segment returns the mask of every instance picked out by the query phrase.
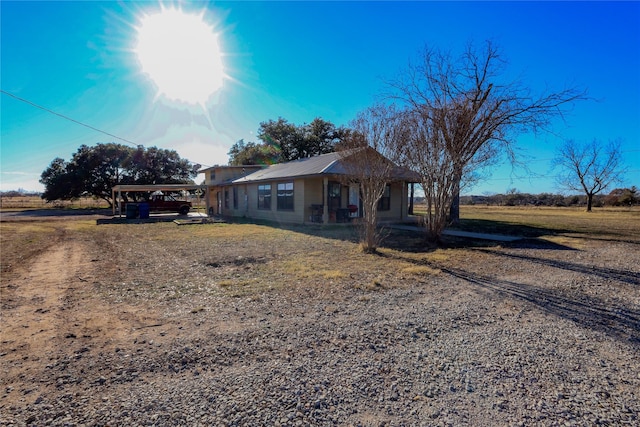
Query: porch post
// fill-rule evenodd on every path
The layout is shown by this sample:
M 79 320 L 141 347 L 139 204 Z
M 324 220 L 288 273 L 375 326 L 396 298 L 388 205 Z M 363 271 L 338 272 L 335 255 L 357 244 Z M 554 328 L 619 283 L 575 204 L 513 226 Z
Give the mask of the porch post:
M 402 192 L 401 198 L 404 202 L 401 203 L 401 216 L 400 220 L 403 221 L 408 218 L 408 210 L 409 208 L 407 203 L 408 195 L 408 186 L 406 182 L 402 181 L 402 186 L 401 184 Z
M 323 224 L 328 223 L 329 216 L 328 203 L 328 178 L 326 177 L 324 178 L 323 179 L 323 209 L 322 222 Z
M 246 183 L 244 186 L 244 195 L 245 213 L 245 217 L 247 217 L 249 216 L 248 193 L 248 187 Z
M 413 215 L 414 211 L 414 185 L 416 185 L 412 182 L 411 184 L 410 182 L 410 195 L 409 210 L 408 214 L 411 215 Z

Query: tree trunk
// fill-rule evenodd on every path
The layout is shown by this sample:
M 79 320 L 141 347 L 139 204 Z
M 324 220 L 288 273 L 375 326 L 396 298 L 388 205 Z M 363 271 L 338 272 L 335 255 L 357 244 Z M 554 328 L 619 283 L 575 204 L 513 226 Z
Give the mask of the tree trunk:
M 593 194 L 589 193 L 587 193 L 587 212 L 591 212 L 592 210 L 592 206 Z
M 449 216 L 449 224 L 455 226 L 459 225 L 460 221 L 460 182 L 461 178 L 456 176 L 453 191 L 453 195 L 452 202 L 450 207 Z
M 363 228 L 362 232 L 364 234 L 361 239 L 363 243 L 363 251 L 366 253 L 376 253 L 377 251 L 378 240 L 377 229 L 377 202 L 373 203 L 368 199 L 365 203 L 365 213 L 362 224 Z

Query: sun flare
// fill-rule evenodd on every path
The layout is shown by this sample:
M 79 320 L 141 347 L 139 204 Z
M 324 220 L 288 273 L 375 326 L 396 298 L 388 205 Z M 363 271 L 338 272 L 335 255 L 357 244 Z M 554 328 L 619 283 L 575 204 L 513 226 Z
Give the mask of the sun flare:
M 137 38 L 134 50 L 144 74 L 148 75 L 157 87 L 159 96 L 164 95 L 167 99 L 197 105 L 204 105 L 210 97 L 223 86 L 224 74 L 217 34 L 213 31 L 213 27 L 205 23 L 203 14 L 190 14 L 174 8 L 163 9 L 157 13 L 143 16 L 137 29 Z

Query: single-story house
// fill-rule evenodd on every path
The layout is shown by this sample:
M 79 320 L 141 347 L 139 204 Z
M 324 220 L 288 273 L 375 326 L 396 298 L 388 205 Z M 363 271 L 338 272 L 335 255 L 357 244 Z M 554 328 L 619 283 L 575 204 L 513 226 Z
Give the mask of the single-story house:
M 348 183 L 346 169 L 344 165 L 344 155 L 336 152 L 268 166 L 215 166 L 204 170 L 207 189 L 207 206 L 209 214 L 230 217 L 240 217 L 298 224 L 347 222 L 362 215 L 359 184 L 355 183 Z M 404 221 L 408 218 L 412 184 L 418 181 L 413 173 L 402 168 L 395 167 L 394 172 L 378 205 L 378 217 L 380 221 Z

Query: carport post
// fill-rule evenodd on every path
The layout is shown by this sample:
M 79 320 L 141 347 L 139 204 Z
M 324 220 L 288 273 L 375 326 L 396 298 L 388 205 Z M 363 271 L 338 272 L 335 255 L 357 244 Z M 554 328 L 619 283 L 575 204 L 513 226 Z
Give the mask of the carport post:
M 119 218 L 123 217 L 122 216 L 122 210 L 121 195 L 121 191 L 119 187 L 118 192 L 118 202 Z
M 324 176 L 323 183 L 323 208 L 322 223 L 325 224 L 329 222 L 328 191 L 328 178 Z

